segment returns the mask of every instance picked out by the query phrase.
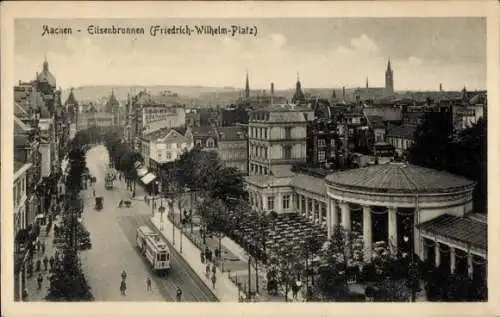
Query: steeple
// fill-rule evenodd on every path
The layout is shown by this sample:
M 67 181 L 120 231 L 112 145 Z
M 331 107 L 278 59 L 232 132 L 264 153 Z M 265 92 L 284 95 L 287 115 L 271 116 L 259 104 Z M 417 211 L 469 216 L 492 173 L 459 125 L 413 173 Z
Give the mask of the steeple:
M 297 102 L 305 100 L 305 97 L 303 92 L 302 92 L 300 80 L 299 75 L 299 73 L 297 73 L 297 79 L 296 86 L 296 90 L 292 99 L 292 103 L 297 103 Z
M 392 73 L 392 71 L 390 57 L 388 58 L 387 71 L 386 69 L 386 74 L 391 73 Z
M 248 100 L 250 96 L 249 80 L 248 73 L 248 68 L 246 71 L 246 75 L 245 92 L 245 96 L 246 100 Z
M 367 76 L 366 79 L 366 88 L 369 88 L 369 81 Z
M 384 93 L 385 97 L 389 97 L 393 95 L 394 93 L 394 87 L 393 70 L 392 70 L 390 58 L 388 60 L 387 69 L 385 75 L 385 91 Z
M 49 70 L 49 66 L 46 55 L 45 54 L 43 65 L 43 70 L 44 72 L 48 72 Z

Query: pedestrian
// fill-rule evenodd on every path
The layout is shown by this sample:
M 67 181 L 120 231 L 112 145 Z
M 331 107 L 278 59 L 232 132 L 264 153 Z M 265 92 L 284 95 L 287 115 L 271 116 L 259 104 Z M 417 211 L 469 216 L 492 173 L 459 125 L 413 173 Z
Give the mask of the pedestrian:
M 216 278 L 215 274 L 213 274 L 211 279 L 214 290 L 215 288 Z
M 144 200 L 147 204 L 147 195 L 145 193 Z
M 147 290 L 148 292 L 152 291 L 152 289 L 151 280 L 149 276 L 147 278 Z
M 54 256 L 51 256 L 49 260 L 50 268 L 51 269 L 55 268 L 54 267 L 54 263 L 55 261 Z
M 210 272 L 210 266 L 207 262 L 206 269 L 206 276 L 208 279 Z
M 41 289 L 43 281 L 43 277 L 41 273 L 39 273 L 37 280 L 38 285 L 38 289 Z
M 42 254 L 45 254 L 46 244 L 45 246 L 45 241 L 43 241 L 41 245 Z
M 39 239 L 37 238 L 36 246 L 36 250 L 39 251 L 41 250 L 41 243 Z
M 122 280 L 120 285 L 120 289 L 121 295 L 125 295 L 126 289 L 126 284 L 125 280 Z
M 203 251 L 201 251 L 200 255 L 201 263 L 204 264 L 205 260 L 205 256 Z
M 182 298 L 182 291 L 178 286 L 176 293 L 177 301 L 179 301 L 180 302 Z
M 93 188 L 93 195 L 95 198 L 96 195 L 95 188 Z
M 124 269 L 121 274 L 122 280 L 125 281 L 127 276 L 126 272 L 125 271 Z
M 43 259 L 44 271 L 47 271 L 48 267 L 48 259 L 46 255 L 45 255 Z
M 41 260 L 39 259 L 37 259 L 36 264 L 36 272 L 39 272 L 41 269 Z
M 217 269 L 216 271 L 216 266 L 214 263 L 212 266 L 212 272 L 215 276 Z
M 24 301 L 28 301 L 28 292 L 26 288 L 24 288 L 23 291 L 22 296 L 22 300 Z

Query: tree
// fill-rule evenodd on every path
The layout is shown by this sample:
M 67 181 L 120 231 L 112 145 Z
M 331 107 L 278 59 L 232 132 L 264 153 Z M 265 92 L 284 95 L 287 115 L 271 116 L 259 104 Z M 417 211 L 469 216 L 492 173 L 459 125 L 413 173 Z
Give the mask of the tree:
M 337 226 L 334 230 L 330 241 L 325 246 L 322 253 L 323 264 L 319 267 L 319 276 L 318 287 L 324 298 L 329 299 L 336 299 L 341 300 L 347 298 L 348 292 L 346 269 L 345 261 L 339 261 L 338 257 L 339 255 L 344 259 L 344 252 L 345 244 L 344 233 L 341 227 Z
M 416 131 L 414 137 L 415 141 L 408 151 L 408 160 L 413 164 L 444 171 L 465 177 L 477 183 L 473 193 L 474 203 L 474 208 L 476 212 L 487 213 L 487 119 L 483 118 L 471 127 L 464 130 L 453 138 L 450 131 L 452 130 L 450 120 L 444 119 L 446 113 L 438 114 L 430 112 L 426 114 L 425 121 Z
M 74 142 L 68 155 L 69 165 L 69 169 L 66 180 L 66 203 L 63 215 L 63 223 L 62 230 L 64 230 L 65 242 L 62 259 L 58 259 L 55 263 L 53 273 L 50 278 L 50 282 L 49 291 L 46 297 L 47 301 L 86 301 L 93 300 L 93 296 L 88 285 L 85 277 L 81 269 L 81 265 L 78 256 L 78 221 L 77 217 L 82 208 L 78 195 L 81 189 L 83 174 L 86 168 L 84 144 Z

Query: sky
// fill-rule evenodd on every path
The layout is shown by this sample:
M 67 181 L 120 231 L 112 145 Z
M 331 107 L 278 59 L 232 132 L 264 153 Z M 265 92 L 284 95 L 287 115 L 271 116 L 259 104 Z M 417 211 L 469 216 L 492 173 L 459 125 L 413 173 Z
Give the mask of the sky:
M 395 90 L 437 90 L 441 82 L 444 90 L 460 90 L 465 86 L 469 90 L 486 89 L 486 20 L 482 18 L 291 18 L 273 19 L 154 19 L 58 20 L 20 19 L 15 21 L 15 68 L 16 80 L 31 80 L 41 69 L 45 57 L 49 63 L 49 68 L 62 89 L 87 85 L 193 85 L 244 88 L 245 75 L 248 70 L 251 89 L 268 89 L 272 81 L 276 90 L 294 88 L 298 75 L 304 88 L 364 87 L 368 77 L 369 87 L 383 87 L 384 75 L 389 57 L 393 68 Z M 236 25 L 256 27 L 258 36 L 164 35 L 153 37 L 148 33 L 151 25 L 171 26 L 188 25 L 192 28 L 201 25 L 223 26 Z M 144 27 L 146 35 L 88 35 L 88 25 Z M 42 36 L 43 25 L 72 27 L 74 34 Z

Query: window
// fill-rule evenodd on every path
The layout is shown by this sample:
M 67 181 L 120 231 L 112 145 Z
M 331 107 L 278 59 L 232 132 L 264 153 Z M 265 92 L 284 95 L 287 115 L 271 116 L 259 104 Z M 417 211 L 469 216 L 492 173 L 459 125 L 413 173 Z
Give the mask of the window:
M 274 209 L 274 196 L 268 196 L 267 202 L 268 208 L 269 211 L 273 211 Z
M 283 149 L 284 153 L 284 159 L 287 160 L 292 158 L 292 149 L 291 145 L 285 145 Z
M 282 199 L 283 209 L 289 209 L 290 207 L 290 195 L 286 194 L 287 195 L 284 195 Z
M 209 148 L 215 147 L 214 146 L 214 140 L 212 138 L 208 138 L 206 142 L 206 146 Z
M 325 147 L 326 145 L 325 139 L 318 139 L 318 146 L 321 147 Z
M 292 136 L 291 131 L 292 130 L 291 127 L 285 127 L 285 139 L 291 139 Z
M 172 157 L 171 152 L 166 152 L 166 159 L 168 160 L 172 159 L 170 158 Z
M 264 139 L 267 139 L 267 129 L 268 128 L 264 129 Z
M 325 151 L 322 150 L 318 152 L 318 158 L 319 162 L 324 162 L 326 157 Z

